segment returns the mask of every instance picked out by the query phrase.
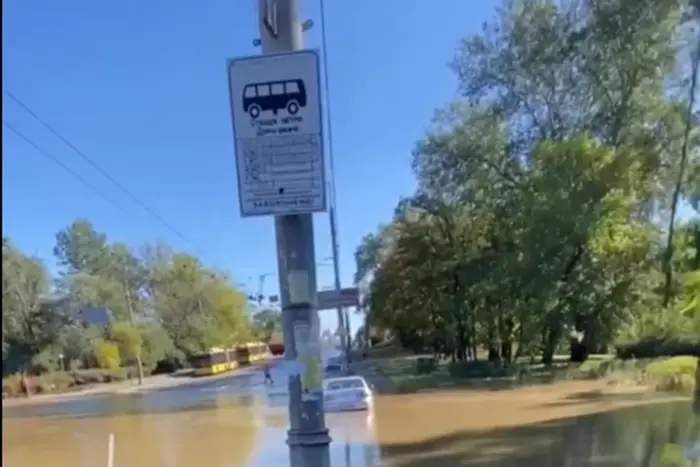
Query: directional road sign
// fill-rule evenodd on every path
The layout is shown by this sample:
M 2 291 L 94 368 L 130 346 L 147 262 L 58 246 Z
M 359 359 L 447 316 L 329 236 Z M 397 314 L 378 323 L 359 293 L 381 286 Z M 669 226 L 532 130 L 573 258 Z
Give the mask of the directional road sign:
M 317 292 L 317 310 L 323 310 L 334 309 L 338 308 L 359 306 L 359 291 L 357 287 L 353 287 L 351 288 L 347 288 L 323 290 Z
M 289 53 L 262 55 L 229 60 L 228 67 L 230 98 L 236 154 L 240 211 L 243 217 L 308 213 L 326 211 L 326 202 L 319 64 L 318 52 L 310 50 Z

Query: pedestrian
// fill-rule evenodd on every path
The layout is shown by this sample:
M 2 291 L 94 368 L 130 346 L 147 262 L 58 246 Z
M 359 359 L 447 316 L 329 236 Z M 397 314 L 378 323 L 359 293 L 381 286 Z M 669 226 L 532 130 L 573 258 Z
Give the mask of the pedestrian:
M 32 393 L 31 383 L 30 379 L 26 370 L 24 370 L 21 375 L 20 384 L 20 388 L 25 397 L 30 398 Z
M 269 382 L 270 385 L 274 385 L 273 379 L 272 379 L 270 370 L 270 366 L 269 364 L 265 364 L 263 368 L 264 376 L 264 383 L 266 386 Z

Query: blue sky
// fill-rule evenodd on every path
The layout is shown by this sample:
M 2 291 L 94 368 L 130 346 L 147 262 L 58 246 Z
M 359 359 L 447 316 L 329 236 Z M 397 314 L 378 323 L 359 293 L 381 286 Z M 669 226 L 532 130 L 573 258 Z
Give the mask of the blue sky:
M 3 127 L 2 227 L 24 251 L 44 257 L 51 267 L 54 233 L 78 217 L 86 217 L 113 239 L 137 245 L 157 238 L 200 256 L 204 262 L 230 271 L 236 279 L 257 290 L 258 276 L 276 271 L 272 218 L 244 219 L 239 217 L 225 59 L 259 53 L 252 43 L 257 34 L 255 0 L 210 0 L 203 2 L 168 0 L 101 2 L 74 0 L 35 2 L 9 0 L 3 1 L 3 88 L 9 90 L 194 244 L 186 243 L 149 214 L 14 103 L 3 97 L 3 118 L 124 208 L 115 207 Z M 427 128 L 434 109 L 448 103 L 456 94 L 456 78 L 447 66 L 461 37 L 477 31 L 493 14 L 498 0 L 382 0 L 326 1 L 329 70 L 336 169 L 342 283 L 350 286 L 355 267 L 353 253 L 362 236 L 390 218 L 397 199 L 414 191 L 414 179 L 410 169 L 411 149 Z M 316 24 L 305 36 L 309 48 L 321 48 L 319 0 L 301 0 L 303 19 L 312 18 Z M 331 255 L 327 214 L 315 215 L 316 255 L 319 264 Z M 318 268 L 318 287 L 332 286 L 332 267 Z M 277 293 L 277 279 L 271 275 L 265 282 L 265 294 Z M 335 327 L 334 312 L 322 316 L 324 327 Z M 354 329 L 361 318 L 352 316 Z
M 3 118 L 124 208 L 115 207 L 3 127 L 2 228 L 25 251 L 43 256 L 52 267 L 54 233 L 77 217 L 86 217 L 113 239 L 136 244 L 159 239 L 200 256 L 205 262 L 225 269 L 255 289 L 258 275 L 276 271 L 272 218 L 240 219 L 225 64 L 226 58 L 258 54 L 251 41 L 257 37 L 254 0 L 202 1 L 167 0 L 104 2 L 69 0 L 36 3 L 17 0 L 3 1 L 3 86 L 196 245 L 187 244 L 143 209 L 9 99 L 3 98 Z M 411 149 L 427 128 L 434 109 L 447 103 L 456 94 L 456 79 L 447 66 L 461 36 L 475 32 L 493 13 L 497 1 L 426 0 L 326 0 L 328 60 L 337 187 L 342 282 L 350 286 L 354 269 L 353 253 L 362 236 L 390 218 L 397 199 L 414 191 L 414 181 L 410 168 Z M 319 0 L 301 0 L 302 15 L 316 24 L 304 37 L 309 48 L 321 48 Z M 317 262 L 331 255 L 327 214 L 315 215 Z M 332 285 L 332 267 L 319 267 L 318 286 Z M 275 276 L 266 278 L 265 294 L 277 293 Z M 333 312 L 323 315 L 324 327 L 336 326 Z M 360 317 L 352 317 L 356 328 Z

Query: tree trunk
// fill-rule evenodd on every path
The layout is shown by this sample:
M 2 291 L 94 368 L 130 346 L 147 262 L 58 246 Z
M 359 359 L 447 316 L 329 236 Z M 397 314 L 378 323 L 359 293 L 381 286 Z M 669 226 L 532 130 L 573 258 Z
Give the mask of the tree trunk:
M 667 307 L 671 300 L 673 293 L 673 244 L 675 228 L 675 220 L 686 174 L 686 166 L 690 147 L 691 131 L 693 127 L 693 110 L 696 100 L 696 94 L 700 61 L 700 46 L 695 51 L 692 61 L 688 105 L 685 118 L 686 119 L 680 156 L 679 165 L 676 183 L 672 194 L 670 218 L 669 221 L 667 243 L 664 258 L 664 268 L 665 280 L 663 298 L 663 305 Z
M 586 340 L 579 341 L 578 339 L 572 337 L 570 340 L 570 362 L 580 363 L 585 361 L 588 357 L 590 353 L 588 346 L 586 344 Z

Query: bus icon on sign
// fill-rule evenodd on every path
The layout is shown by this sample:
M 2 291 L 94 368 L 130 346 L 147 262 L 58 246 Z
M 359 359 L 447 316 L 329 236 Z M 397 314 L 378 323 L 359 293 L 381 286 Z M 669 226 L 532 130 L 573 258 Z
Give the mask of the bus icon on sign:
M 263 111 L 270 111 L 276 116 L 279 110 L 285 109 L 289 115 L 295 115 L 302 108 L 306 107 L 307 103 L 307 98 L 306 89 L 303 80 L 299 79 L 292 79 L 290 80 L 252 83 L 245 86 L 243 92 L 243 108 L 244 112 L 248 113 L 252 119 L 258 118 Z

